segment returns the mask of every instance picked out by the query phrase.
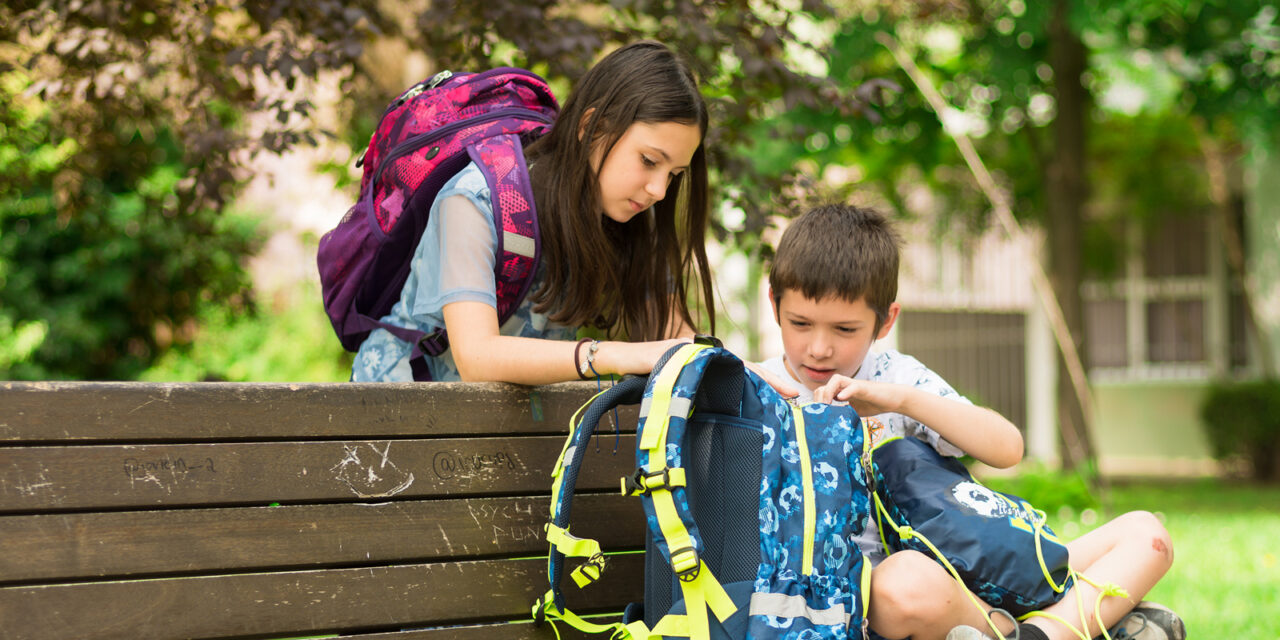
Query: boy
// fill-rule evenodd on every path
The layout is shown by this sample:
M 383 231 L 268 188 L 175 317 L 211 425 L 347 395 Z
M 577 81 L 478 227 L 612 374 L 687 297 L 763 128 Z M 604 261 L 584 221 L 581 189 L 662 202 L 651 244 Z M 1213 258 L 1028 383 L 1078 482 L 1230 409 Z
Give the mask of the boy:
M 809 211 L 792 222 L 781 239 L 769 276 L 770 294 L 781 331 L 784 355 L 761 363 L 764 370 L 800 386 L 800 401 L 847 402 L 868 420 L 873 441 L 897 434 L 924 439 L 943 455 L 969 455 L 989 465 L 1005 469 L 1022 460 L 1023 441 L 1017 428 L 997 412 L 976 406 L 953 390 L 943 379 L 910 356 L 893 351 L 870 354 L 871 343 L 887 335 L 902 310 L 896 301 L 900 238 L 885 218 L 873 210 L 844 205 L 826 205 Z M 1145 640 L 1183 640 L 1182 620 L 1161 606 L 1138 601 L 1171 566 L 1172 552 L 1168 534 L 1152 514 L 1133 511 L 1068 544 L 1072 566 L 1100 584 L 1113 583 L 1127 589 L 1131 598 L 1105 597 L 1100 613 L 1112 636 Z M 933 558 L 908 550 L 885 557 L 872 517 L 857 542 L 873 564 L 868 622 L 873 631 L 886 638 L 981 640 L 991 630 L 962 587 Z M 993 616 L 1002 632 L 1033 640 L 1070 640 L 1077 633 L 1045 616 L 1016 624 L 1006 617 Z M 1099 591 L 1088 583 L 1081 582 L 1046 612 L 1078 624 L 1077 589 L 1091 610 Z M 1102 632 L 1089 616 L 1089 637 Z

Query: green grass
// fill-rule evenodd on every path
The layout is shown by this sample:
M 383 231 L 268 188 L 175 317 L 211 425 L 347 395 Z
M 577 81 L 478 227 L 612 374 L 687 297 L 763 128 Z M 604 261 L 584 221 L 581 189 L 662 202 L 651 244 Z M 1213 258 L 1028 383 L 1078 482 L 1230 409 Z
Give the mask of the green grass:
M 1238 638 L 1280 640 L 1280 486 L 1265 487 L 1214 481 L 1114 485 L 1106 498 L 1104 512 L 1094 517 L 1083 511 L 1080 524 L 1050 520 L 1066 537 L 1073 537 L 1120 513 L 1140 509 L 1157 513 L 1172 536 L 1175 553 L 1173 568 L 1146 597 L 1176 610 L 1186 622 L 1189 639 Z

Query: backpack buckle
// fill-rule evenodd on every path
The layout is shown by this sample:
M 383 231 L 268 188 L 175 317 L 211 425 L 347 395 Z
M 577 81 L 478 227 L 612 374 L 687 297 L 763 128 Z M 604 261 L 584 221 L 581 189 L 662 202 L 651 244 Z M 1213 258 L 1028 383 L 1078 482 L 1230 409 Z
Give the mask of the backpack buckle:
M 533 623 L 535 628 L 540 628 L 546 619 L 545 604 L 544 600 L 546 596 L 540 597 L 535 601 L 533 609 Z
M 671 551 L 671 564 L 673 571 L 682 582 L 692 582 L 698 577 L 702 564 L 699 556 L 697 552 L 692 546 L 688 546 L 675 550 Z
M 670 467 L 665 467 L 656 472 L 646 473 L 643 467 L 637 469 L 632 476 L 622 478 L 622 494 L 628 496 L 640 496 L 649 495 L 652 491 L 660 489 L 669 489 L 673 486 L 670 474 Z M 651 482 L 657 478 L 661 478 L 661 482 Z
M 589 558 L 572 572 L 571 576 L 579 588 L 584 588 L 599 579 L 607 568 L 608 558 L 601 553 L 596 553 Z
M 447 338 L 443 329 L 437 329 L 429 333 L 425 334 L 418 340 L 418 344 L 423 354 L 432 357 L 440 356 L 448 347 Z

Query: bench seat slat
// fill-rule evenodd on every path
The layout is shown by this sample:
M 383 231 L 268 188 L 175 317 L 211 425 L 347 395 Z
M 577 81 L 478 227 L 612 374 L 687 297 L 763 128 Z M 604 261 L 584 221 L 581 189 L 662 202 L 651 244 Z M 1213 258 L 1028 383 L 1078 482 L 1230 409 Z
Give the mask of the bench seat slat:
M 58 638 L 98 639 L 251 637 L 303 635 L 379 629 L 384 631 L 456 623 L 528 619 L 531 603 L 545 591 L 545 559 L 523 559 L 272 573 L 0 588 L 0 622 L 7 640 Z M 600 582 L 580 592 L 569 582 L 566 594 L 576 612 L 618 611 L 624 603 L 642 599 L 643 554 L 617 556 Z
M 343 640 L 598 640 L 609 640 L 608 635 L 582 633 L 566 624 L 557 623 L 554 631 L 549 623 L 538 626 L 529 621 L 494 625 L 468 625 L 406 631 L 343 636 Z M 607 624 L 621 620 L 619 615 L 591 617 L 591 621 L 598 624 Z
M 191 574 L 289 567 L 415 562 L 482 557 L 539 555 L 548 552 L 542 525 L 548 520 L 549 497 L 398 501 L 381 504 L 353 504 L 62 514 L 0 517 L 0 540 L 4 541 L 4 553 L 0 553 L 0 582 L 69 580 L 175 573 Z M 643 548 L 645 525 L 638 499 L 612 495 L 579 495 L 573 504 L 576 535 L 598 539 L 607 551 Z

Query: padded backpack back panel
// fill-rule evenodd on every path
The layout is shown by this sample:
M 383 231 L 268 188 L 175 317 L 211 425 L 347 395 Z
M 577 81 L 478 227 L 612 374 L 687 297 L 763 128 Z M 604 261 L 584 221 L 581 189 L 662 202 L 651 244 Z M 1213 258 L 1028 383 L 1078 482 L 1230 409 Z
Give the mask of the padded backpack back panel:
M 682 446 L 684 455 L 691 509 L 705 545 L 703 560 L 722 584 L 755 580 L 760 561 L 760 540 L 759 507 L 762 466 L 763 433 L 758 422 L 725 415 L 698 413 L 691 420 Z M 681 598 L 678 580 L 650 537 L 646 544 L 645 597 L 644 610 L 645 623 L 651 627 Z

